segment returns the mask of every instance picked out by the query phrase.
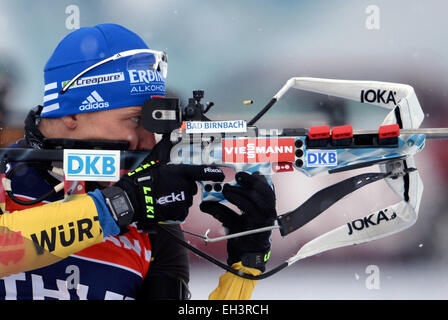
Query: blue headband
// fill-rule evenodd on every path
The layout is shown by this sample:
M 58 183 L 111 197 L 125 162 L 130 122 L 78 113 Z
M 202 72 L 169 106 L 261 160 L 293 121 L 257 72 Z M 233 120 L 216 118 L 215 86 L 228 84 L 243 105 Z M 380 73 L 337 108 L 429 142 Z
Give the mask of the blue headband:
M 79 29 L 65 37 L 59 44 L 46 64 L 44 72 L 45 90 L 41 117 L 55 118 L 78 113 L 98 111 L 133 106 L 141 106 L 145 101 L 153 96 L 165 96 L 165 83 L 160 72 L 151 68 L 155 61 L 154 55 L 149 53 L 138 54 L 110 61 L 92 69 L 77 79 L 65 93 L 61 93 L 62 88 L 79 73 L 97 63 L 118 53 L 135 49 L 144 49 L 148 48 L 141 38 L 131 31 L 121 26 L 113 24 L 105 24 L 92 27 Z

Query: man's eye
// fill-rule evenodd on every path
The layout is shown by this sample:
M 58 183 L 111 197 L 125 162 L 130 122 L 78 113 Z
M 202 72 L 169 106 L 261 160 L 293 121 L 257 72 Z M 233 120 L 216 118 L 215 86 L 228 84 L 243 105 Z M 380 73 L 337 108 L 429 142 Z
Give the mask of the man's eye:
M 133 116 L 135 117 L 131 117 L 130 119 L 135 122 L 138 123 L 139 123 L 140 119 L 140 117 L 138 116 Z

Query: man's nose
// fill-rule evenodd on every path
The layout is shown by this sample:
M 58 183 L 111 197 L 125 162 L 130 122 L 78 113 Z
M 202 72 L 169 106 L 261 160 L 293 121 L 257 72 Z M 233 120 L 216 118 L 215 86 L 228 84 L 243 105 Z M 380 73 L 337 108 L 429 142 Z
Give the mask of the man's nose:
M 151 149 L 155 146 L 156 142 L 155 135 L 151 132 L 146 130 L 143 126 L 139 125 L 138 129 L 137 127 L 137 131 L 138 141 L 137 150 L 147 150 Z

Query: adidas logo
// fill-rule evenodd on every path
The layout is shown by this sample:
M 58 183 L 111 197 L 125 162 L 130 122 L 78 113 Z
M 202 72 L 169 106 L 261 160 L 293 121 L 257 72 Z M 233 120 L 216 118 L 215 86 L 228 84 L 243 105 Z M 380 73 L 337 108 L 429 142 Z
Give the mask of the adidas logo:
M 80 111 L 84 111 L 94 109 L 101 109 L 109 107 L 109 102 L 105 102 L 101 96 L 100 96 L 96 90 L 95 90 L 90 93 L 90 94 L 82 103 L 82 104 L 79 108 Z

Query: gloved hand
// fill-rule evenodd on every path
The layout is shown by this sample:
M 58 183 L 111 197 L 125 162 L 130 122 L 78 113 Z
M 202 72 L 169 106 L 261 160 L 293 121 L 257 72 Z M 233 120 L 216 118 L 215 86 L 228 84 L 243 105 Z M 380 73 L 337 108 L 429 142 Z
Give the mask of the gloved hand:
M 242 187 L 225 184 L 222 191 L 225 198 L 232 204 L 238 207 L 242 211 L 242 215 L 237 213 L 222 203 L 210 201 L 203 201 L 200 205 L 200 209 L 204 212 L 210 214 L 215 218 L 220 221 L 230 234 L 273 225 L 277 215 L 275 207 L 275 194 L 263 175 L 252 175 L 245 172 L 238 172 L 235 177 L 237 182 Z M 264 272 L 266 263 L 270 255 L 271 240 L 270 242 L 271 231 L 258 233 L 234 238 L 227 240 L 227 247 L 228 257 L 227 262 L 230 266 L 235 263 L 241 261 L 244 266 L 249 267 L 256 268 Z
M 133 221 L 138 222 L 138 227 L 144 230 L 150 225 L 162 221 L 184 221 L 193 202 L 193 197 L 198 191 L 196 181 L 221 181 L 225 178 L 222 170 L 214 166 L 200 165 L 187 165 L 161 164 L 155 161 L 144 162 L 136 169 L 122 176 L 120 180 L 112 186 L 118 187 L 126 192 L 134 211 Z

